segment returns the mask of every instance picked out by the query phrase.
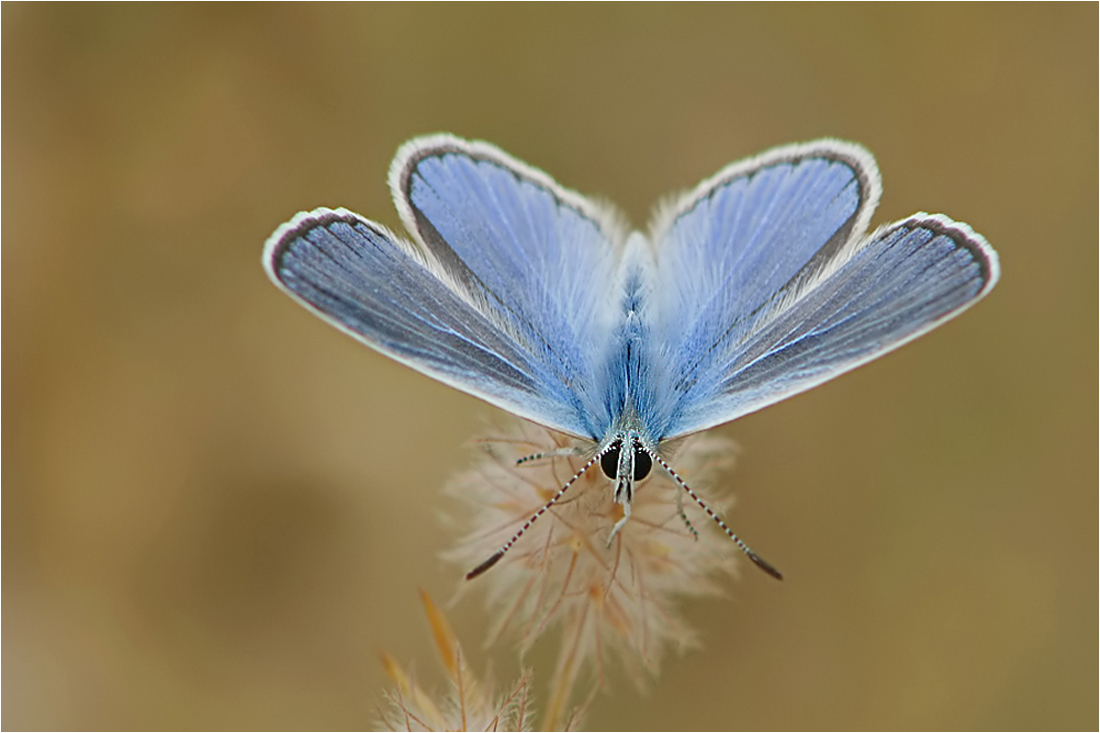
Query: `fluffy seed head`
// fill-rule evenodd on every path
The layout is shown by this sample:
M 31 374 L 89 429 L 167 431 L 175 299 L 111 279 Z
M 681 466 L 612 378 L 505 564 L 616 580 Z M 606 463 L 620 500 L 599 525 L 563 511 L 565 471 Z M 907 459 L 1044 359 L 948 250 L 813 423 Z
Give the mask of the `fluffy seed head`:
M 601 676 L 610 650 L 638 682 L 645 682 L 644 670 L 656 673 L 662 654 L 671 646 L 682 650 L 698 643 L 695 634 L 675 611 L 680 597 L 718 594 L 720 578 L 734 570 L 741 552 L 659 467 L 635 487 L 632 516 L 609 547 L 606 540 L 613 526 L 623 515 L 621 505 L 613 502 L 613 486 L 595 465 L 552 508 L 539 519 L 492 569 L 471 581 L 462 591 L 484 590 L 493 624 L 489 643 L 506 634 L 518 635 L 524 651 L 548 629 L 561 628 L 559 661 L 548 716 L 556 709 L 564 710 L 579 674 L 587 668 Z M 474 466 L 451 481 L 447 492 L 465 503 L 465 513 L 453 522 L 464 535 L 447 557 L 466 572 L 493 554 L 588 461 L 592 450 L 568 454 L 578 444 L 574 438 L 525 422 L 519 421 L 475 443 L 481 455 Z M 687 482 L 705 495 L 716 510 L 723 506 L 706 492 L 718 473 L 732 465 L 735 448 L 731 441 L 711 435 L 698 435 L 677 446 L 670 463 Z M 549 452 L 552 456 L 516 465 L 520 458 Z M 698 540 L 686 525 L 680 511 L 684 511 L 698 532 Z

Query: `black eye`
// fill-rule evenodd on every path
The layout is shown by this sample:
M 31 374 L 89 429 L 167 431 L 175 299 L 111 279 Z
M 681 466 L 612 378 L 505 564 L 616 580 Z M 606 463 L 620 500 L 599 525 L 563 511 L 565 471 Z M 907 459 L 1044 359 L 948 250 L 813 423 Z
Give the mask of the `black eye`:
M 610 479 L 615 479 L 617 475 L 617 471 L 620 452 L 620 443 L 616 442 L 601 458 L 601 467 L 605 475 Z
M 651 470 L 653 463 L 649 454 L 640 448 L 636 447 L 634 457 L 634 480 L 639 481 L 647 477 Z
M 635 447 L 634 460 L 634 480 L 639 481 L 647 477 L 652 470 L 653 462 L 649 454 L 639 447 Z M 620 452 L 620 443 L 615 443 L 601 458 L 601 467 L 605 475 L 610 479 L 616 479 Z

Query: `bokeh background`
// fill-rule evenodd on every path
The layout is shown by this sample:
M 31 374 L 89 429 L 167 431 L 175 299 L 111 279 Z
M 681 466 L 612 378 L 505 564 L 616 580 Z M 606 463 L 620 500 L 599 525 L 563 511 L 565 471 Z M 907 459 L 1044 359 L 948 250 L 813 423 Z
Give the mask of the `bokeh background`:
M 494 410 L 365 349 L 308 314 L 266 282 L 258 259 L 264 238 L 298 210 L 343 205 L 399 228 L 385 183 L 390 156 L 407 137 L 442 130 L 492 141 L 578 190 L 612 199 L 639 225 L 657 199 L 769 146 L 827 135 L 859 140 L 877 155 L 886 188 L 875 224 L 926 209 L 969 222 L 1001 252 L 1004 279 L 990 297 L 960 319 L 878 362 L 797 398 L 719 429 L 743 447 L 730 483 L 739 500 L 731 524 L 789 577 L 782 585 L 746 567 L 724 597 L 685 606 L 706 646 L 667 662 L 646 695 L 612 672 L 609 693 L 595 698 L 586 726 L 611 729 L 846 728 L 1097 728 L 1098 9 L 1096 5 L 618 6 L 4 5 L 2 11 L 3 197 L 3 728 L 370 728 L 386 682 L 376 655 L 383 648 L 433 682 L 437 667 L 416 589 L 450 600 L 461 571 L 442 562 L 441 485 L 470 459 L 464 447 Z M 476 587 L 448 612 L 475 665 L 508 680 L 517 667 L 512 648 L 481 649 L 487 623 Z M 545 680 L 553 650 L 542 645 L 528 661 Z

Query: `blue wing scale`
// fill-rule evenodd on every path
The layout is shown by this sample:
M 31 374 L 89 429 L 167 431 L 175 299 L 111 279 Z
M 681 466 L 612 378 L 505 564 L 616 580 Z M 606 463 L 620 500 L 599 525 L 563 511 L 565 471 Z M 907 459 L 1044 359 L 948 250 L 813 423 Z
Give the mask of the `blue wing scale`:
M 920 214 L 865 235 L 882 190 L 872 155 L 858 145 L 832 140 L 782 147 L 728 167 L 660 211 L 649 236 L 627 235 L 616 215 L 488 144 L 439 135 L 412 140 L 400 149 L 389 174 L 394 201 L 415 242 L 403 242 L 379 225 L 344 210 L 304 212 L 275 231 L 265 249 L 265 266 L 275 283 L 313 311 L 366 344 L 418 370 L 534 422 L 604 444 L 626 424 L 651 445 L 723 423 L 815 386 L 875 358 L 938 326 L 988 293 L 1000 275 L 996 254 L 978 233 L 941 215 Z

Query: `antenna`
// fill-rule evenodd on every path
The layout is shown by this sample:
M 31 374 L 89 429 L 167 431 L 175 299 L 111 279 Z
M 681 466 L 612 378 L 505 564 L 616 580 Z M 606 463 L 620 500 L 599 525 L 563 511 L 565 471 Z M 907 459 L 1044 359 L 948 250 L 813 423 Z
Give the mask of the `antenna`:
M 494 566 L 525 532 L 532 526 L 534 522 L 556 503 L 574 483 L 610 450 L 611 446 L 609 445 L 595 455 L 582 466 L 549 501 L 533 514 L 511 538 L 496 552 L 478 566 L 466 574 L 466 579 L 471 580 L 485 572 Z
M 749 548 L 726 524 L 686 483 L 664 460 L 653 451 L 643 445 L 643 448 L 656 462 L 660 464 L 679 485 L 722 529 L 736 544 L 747 557 L 766 573 L 778 580 L 782 580 L 783 576 L 779 571 Z

